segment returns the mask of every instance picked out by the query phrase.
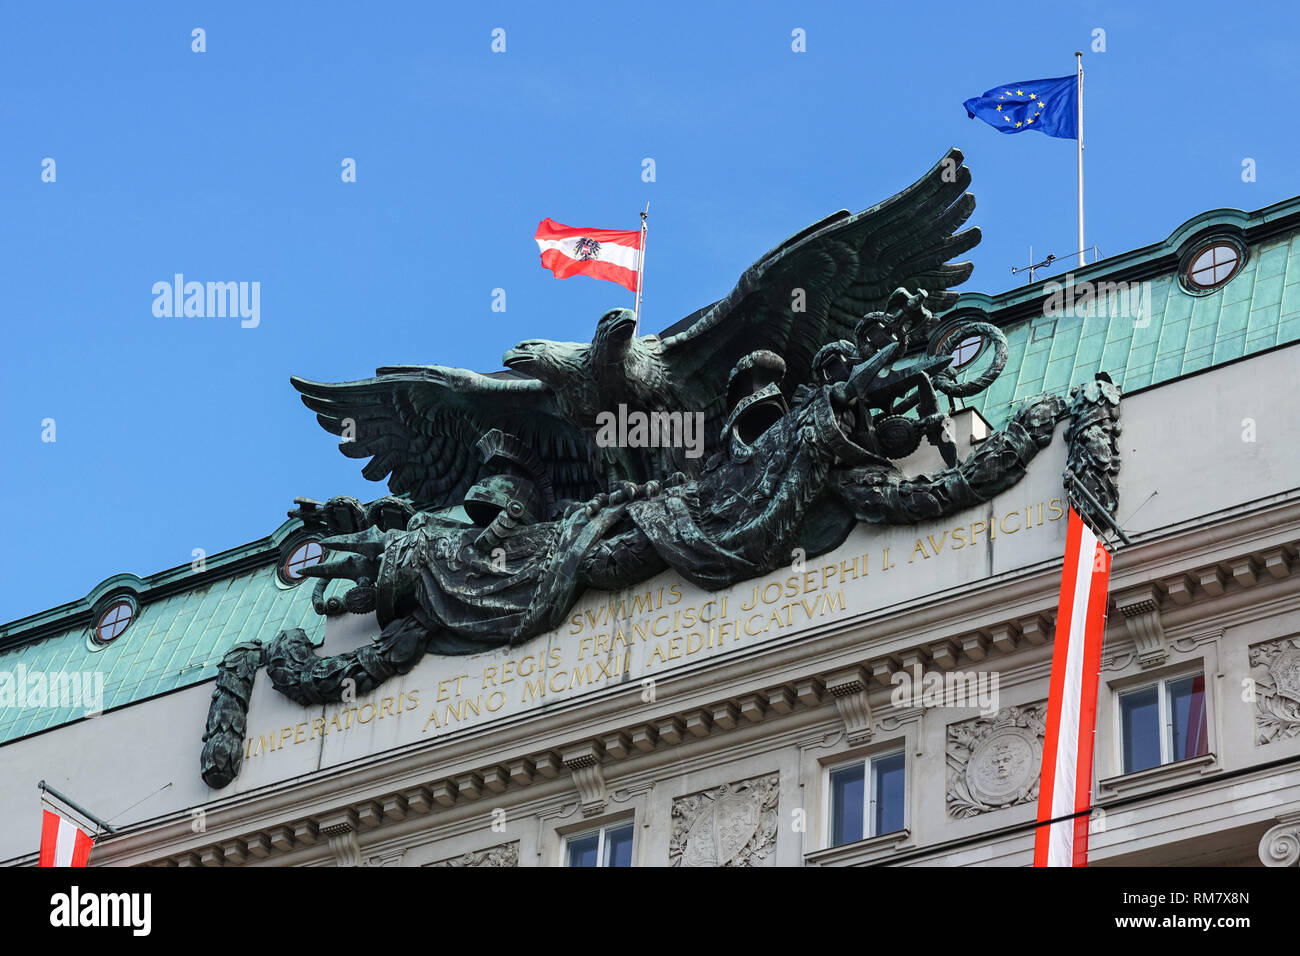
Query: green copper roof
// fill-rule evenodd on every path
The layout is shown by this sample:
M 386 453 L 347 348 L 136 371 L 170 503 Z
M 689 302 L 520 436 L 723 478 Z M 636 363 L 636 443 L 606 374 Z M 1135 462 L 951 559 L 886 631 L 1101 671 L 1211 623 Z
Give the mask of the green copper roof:
M 292 520 L 267 539 L 208 558 L 204 572 L 194 572 L 188 565 L 144 579 L 120 574 L 99 585 L 87 598 L 16 622 L 0 630 L 0 673 L 103 673 L 103 707 L 110 709 L 211 679 L 223 654 L 238 641 L 270 637 L 283 628 L 301 626 L 318 644 L 323 636 L 324 621 L 311 606 L 312 582 L 290 588 L 278 584 L 279 544 L 301 525 Z M 86 716 L 85 708 L 0 707 L 0 744 Z M 138 601 L 138 613 L 122 635 L 104 647 L 93 647 L 89 639 L 96 607 L 125 589 Z
M 976 293 L 963 294 L 949 315 L 968 308 L 984 309 L 1006 331 L 1009 351 L 1006 369 L 988 390 L 970 401 L 994 427 L 1002 426 L 1019 400 L 1044 392 L 1064 394 L 1102 369 L 1127 393 L 1300 338 L 1300 197 L 1252 213 L 1219 209 L 1194 218 L 1161 243 L 1094 263 L 1073 272 L 1073 284 L 1125 281 L 1129 298 L 1112 297 L 1103 305 L 1046 314 L 1051 295 L 1072 283 L 1065 273 L 992 297 Z M 1225 285 L 1207 294 L 1191 294 L 1180 284 L 1180 268 L 1209 241 L 1223 237 L 1237 240 L 1247 251 L 1245 266 Z M 1141 314 L 1135 317 L 1128 308 L 1138 296 L 1142 299 Z

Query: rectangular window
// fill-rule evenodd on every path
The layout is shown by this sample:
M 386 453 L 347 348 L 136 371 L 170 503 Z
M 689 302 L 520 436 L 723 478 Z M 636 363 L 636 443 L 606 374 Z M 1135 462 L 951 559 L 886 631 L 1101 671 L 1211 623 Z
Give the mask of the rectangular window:
M 627 822 L 572 836 L 566 839 L 566 865 L 570 867 L 632 867 L 633 822 Z
M 1123 773 L 1131 773 L 1168 763 L 1208 754 L 1208 722 L 1205 698 L 1205 680 L 1202 674 L 1168 679 L 1121 693 L 1118 697 L 1123 768 Z
M 830 845 L 836 846 L 903 829 L 906 785 L 904 752 L 899 751 L 873 757 L 831 770 L 829 774 L 830 822 Z

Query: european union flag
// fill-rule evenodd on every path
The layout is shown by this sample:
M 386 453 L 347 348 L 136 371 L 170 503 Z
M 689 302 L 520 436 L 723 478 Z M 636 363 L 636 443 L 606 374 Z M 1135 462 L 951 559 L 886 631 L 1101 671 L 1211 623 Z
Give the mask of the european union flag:
M 1039 130 L 1052 137 L 1078 139 L 1078 76 L 1071 76 L 1034 80 L 1003 85 L 987 91 L 981 96 L 965 100 L 964 105 L 970 118 L 979 118 L 1003 133 L 1017 133 L 1029 130 Z

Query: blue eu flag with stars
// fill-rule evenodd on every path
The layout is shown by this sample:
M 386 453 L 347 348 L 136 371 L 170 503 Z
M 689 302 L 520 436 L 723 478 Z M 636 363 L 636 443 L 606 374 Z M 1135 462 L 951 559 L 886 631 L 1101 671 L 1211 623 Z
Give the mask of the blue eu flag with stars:
M 966 100 L 963 104 L 970 118 L 979 118 L 1003 133 L 1018 133 L 1035 129 L 1053 137 L 1077 139 L 1078 79 L 1076 75 L 1063 77 L 1026 81 L 1003 85 L 986 91 L 983 95 Z

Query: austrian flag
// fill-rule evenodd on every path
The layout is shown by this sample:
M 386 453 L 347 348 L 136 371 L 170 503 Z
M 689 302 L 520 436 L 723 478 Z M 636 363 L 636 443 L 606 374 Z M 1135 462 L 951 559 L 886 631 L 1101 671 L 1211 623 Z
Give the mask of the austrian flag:
M 71 821 L 47 809 L 43 809 L 43 820 L 38 867 L 85 867 L 93 844 L 90 834 Z
M 535 238 L 541 251 L 541 263 L 559 279 L 581 274 L 597 279 L 616 282 L 634 292 L 638 292 L 642 247 L 642 232 L 579 228 L 559 224 L 548 218 L 540 222 Z
M 1086 866 L 1100 661 L 1106 620 L 1111 554 L 1071 506 L 1068 515 L 1067 542 L 1054 639 L 1054 653 L 1051 669 L 1033 866 Z

